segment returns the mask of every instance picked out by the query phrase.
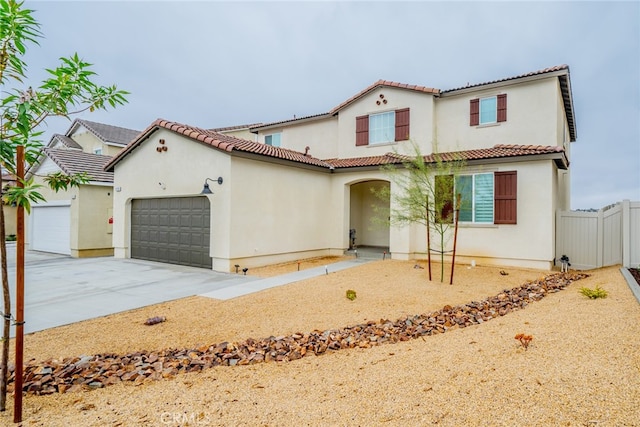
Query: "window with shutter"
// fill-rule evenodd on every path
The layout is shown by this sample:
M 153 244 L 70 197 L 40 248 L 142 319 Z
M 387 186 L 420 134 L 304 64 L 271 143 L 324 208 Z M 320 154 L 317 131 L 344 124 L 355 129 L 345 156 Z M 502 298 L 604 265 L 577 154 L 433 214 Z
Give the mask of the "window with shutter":
M 475 126 L 479 124 L 479 99 L 474 99 L 470 100 L 470 126 Z
M 494 177 L 494 196 L 495 224 L 517 224 L 517 171 L 507 171 L 505 172 L 495 172 Z
M 395 112 L 395 141 L 403 141 L 409 139 L 410 123 L 410 112 L 409 107 L 405 109 L 397 110 Z
M 364 146 L 369 144 L 369 115 L 356 117 L 356 146 Z
M 470 102 L 470 126 L 474 126 L 486 124 L 505 122 L 507 121 L 507 94 L 501 94 L 499 95 L 490 97 L 471 99 Z

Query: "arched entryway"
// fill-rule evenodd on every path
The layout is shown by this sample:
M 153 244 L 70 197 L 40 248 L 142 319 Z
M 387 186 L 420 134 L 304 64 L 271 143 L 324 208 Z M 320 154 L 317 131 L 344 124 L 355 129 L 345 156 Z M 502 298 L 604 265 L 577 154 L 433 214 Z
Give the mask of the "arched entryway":
M 369 180 L 350 184 L 349 230 L 355 230 L 355 245 L 358 247 L 364 247 L 379 248 L 388 252 L 390 240 L 388 220 L 390 204 L 389 192 L 390 182 L 382 180 Z M 387 196 L 380 198 L 381 192 Z M 349 244 L 351 248 L 352 243 L 350 239 Z

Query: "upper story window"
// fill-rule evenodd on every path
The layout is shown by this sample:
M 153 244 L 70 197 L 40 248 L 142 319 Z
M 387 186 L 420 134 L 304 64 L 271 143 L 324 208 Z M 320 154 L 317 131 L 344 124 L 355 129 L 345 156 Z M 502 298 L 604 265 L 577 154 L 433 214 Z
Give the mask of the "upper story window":
M 100 155 L 104 152 L 103 151 L 101 147 L 99 148 L 94 148 L 93 153 L 96 154 Z
M 498 94 L 500 95 L 483 98 L 478 98 L 470 100 L 470 125 L 472 126 L 504 122 L 507 120 L 507 94 Z
M 379 144 L 401 141 L 409 139 L 410 115 L 410 110 L 408 108 L 399 110 L 362 116 L 356 117 L 356 146 L 374 145 Z
M 395 139 L 395 111 L 369 115 L 369 145 L 375 144 L 393 142 Z
M 265 136 L 265 144 L 277 147 L 281 147 L 281 143 L 282 133 L 280 132 L 281 133 L 277 133 L 266 135 Z

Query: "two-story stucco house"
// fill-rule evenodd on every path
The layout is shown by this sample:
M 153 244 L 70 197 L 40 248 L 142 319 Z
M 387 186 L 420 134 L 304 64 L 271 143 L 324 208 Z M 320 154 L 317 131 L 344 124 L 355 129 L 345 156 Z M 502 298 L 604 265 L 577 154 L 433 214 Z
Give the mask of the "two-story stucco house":
M 402 227 L 373 225 L 374 205 L 388 208 L 394 198 L 384 201 L 373 196 L 371 188 L 389 187 L 392 195 L 399 190 L 381 169 L 384 164 L 402 164 L 398 155 L 416 143 L 424 154 L 453 152 L 466 163 L 460 175 L 469 185 L 464 197 L 473 207 L 459 214 L 458 260 L 549 269 L 555 261 L 555 211 L 569 208 L 569 148 L 576 135 L 569 67 L 563 65 L 504 79 L 447 90 L 383 81 L 378 81 L 325 113 L 279 122 L 248 126 L 253 138 L 248 137 L 247 127 L 237 127 L 243 138 L 236 137 L 232 128 L 219 132 L 158 119 L 107 164 L 105 170 L 115 173 L 113 245 L 116 257 L 130 257 L 231 271 L 235 264 L 250 267 L 329 254 L 342 254 L 349 246 L 349 230 L 356 229 L 358 245 L 385 247 L 394 259 L 424 258 L 426 253 L 425 228 L 418 225 Z M 205 182 L 211 193 L 200 194 Z
M 65 134 L 54 134 L 43 151 L 39 161 L 30 167 L 26 175 L 44 186 L 38 191 L 45 197 L 46 202 L 33 205 L 31 212 L 27 219 L 27 243 L 28 249 L 70 255 L 74 257 L 103 256 L 113 254 L 111 230 L 113 199 L 113 173 L 104 171 L 104 165 L 129 142 L 136 137 L 139 131 L 94 122 L 82 119 L 75 119 Z M 44 177 L 57 171 L 69 175 L 84 172 L 89 176 L 89 182 L 65 191 L 55 192 L 48 187 L 44 181 Z

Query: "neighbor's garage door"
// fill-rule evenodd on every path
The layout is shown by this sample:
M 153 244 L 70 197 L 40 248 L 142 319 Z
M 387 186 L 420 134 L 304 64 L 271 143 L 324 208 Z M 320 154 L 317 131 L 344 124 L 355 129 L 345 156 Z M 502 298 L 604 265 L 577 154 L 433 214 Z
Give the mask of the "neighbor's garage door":
M 70 255 L 70 206 L 40 206 L 34 205 L 30 214 L 31 218 L 31 242 L 30 249 L 40 251 Z
M 131 257 L 133 258 L 199 267 L 212 268 L 212 261 L 209 255 L 210 233 L 210 204 L 207 197 L 185 197 L 183 198 L 148 199 L 137 199 L 132 201 L 131 216 Z

